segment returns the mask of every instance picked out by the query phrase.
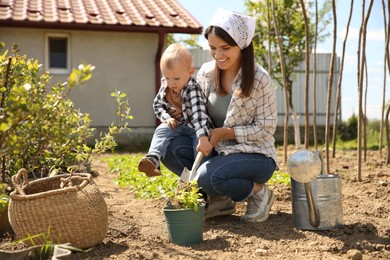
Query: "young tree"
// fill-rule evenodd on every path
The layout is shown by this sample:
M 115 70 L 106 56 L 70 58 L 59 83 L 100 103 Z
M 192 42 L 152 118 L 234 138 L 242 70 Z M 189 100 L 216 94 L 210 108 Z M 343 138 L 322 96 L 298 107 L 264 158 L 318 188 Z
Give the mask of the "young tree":
M 358 152 L 357 159 L 357 180 L 360 181 L 362 180 L 361 175 L 361 161 L 362 153 L 361 149 L 362 145 L 362 132 L 363 122 L 365 119 L 365 115 L 363 115 L 362 103 L 363 91 L 363 80 L 365 64 L 366 60 L 365 59 L 365 55 L 367 27 L 368 22 L 372 8 L 373 4 L 373 0 L 371 0 L 369 5 L 368 10 L 366 15 L 364 15 L 365 11 L 365 0 L 363 0 L 362 9 L 362 23 L 360 29 L 359 41 L 358 52 L 358 95 L 359 103 L 358 107 L 359 111 L 358 120 L 358 144 L 357 148 Z
M 248 12 L 257 17 L 257 29 L 258 37 L 254 37 L 255 54 L 260 64 L 267 64 L 269 59 L 270 54 L 273 66 L 271 70 L 269 71 L 274 80 L 278 82 L 284 89 L 288 93 L 284 94 L 287 98 L 286 113 L 287 117 L 295 111 L 291 101 L 292 93 L 293 72 L 296 66 L 305 59 L 304 52 L 306 44 L 306 37 L 304 19 L 302 19 L 302 8 L 299 0 L 292 0 L 288 1 L 280 0 L 273 0 L 273 12 L 271 17 L 268 16 L 269 10 L 266 3 L 262 1 L 252 1 L 248 0 L 244 3 L 247 6 Z M 326 38 L 328 34 L 324 33 L 325 27 L 330 21 L 328 15 L 330 8 L 329 1 L 325 1 L 319 12 L 319 21 L 321 21 L 318 28 L 318 41 L 321 42 Z M 313 43 L 313 34 L 314 22 L 309 21 L 309 33 L 310 37 L 309 48 L 310 53 Z M 270 33 L 267 25 L 270 19 L 275 20 L 271 23 L 276 24 L 279 32 L 276 34 L 275 25 Z M 283 75 L 281 66 L 281 58 L 283 55 L 285 62 L 285 75 Z M 299 126 L 293 129 L 299 129 Z M 310 13 L 308 16 L 313 17 Z M 268 50 L 271 49 L 271 54 Z
M 181 38 L 176 39 L 174 34 L 168 33 L 170 34 L 167 34 L 166 42 L 166 46 L 167 46 L 173 43 L 181 43 L 190 48 L 200 48 L 202 47 L 198 44 L 199 36 L 200 35 L 190 35 L 189 37 Z
M 381 116 L 380 126 L 379 147 L 379 151 L 380 155 L 382 155 L 383 141 L 383 129 L 385 109 L 385 105 L 386 87 L 386 82 L 387 68 L 386 61 L 388 57 L 389 53 L 388 51 L 389 41 L 389 34 L 388 25 L 386 17 L 386 7 L 385 2 L 386 1 L 382 0 L 382 6 L 384 25 L 385 41 L 384 50 L 385 56 L 384 56 L 383 81 L 382 103 Z M 388 6 L 389 10 L 390 10 L 389 4 Z
M 288 80 L 286 74 L 286 68 L 284 55 L 282 49 L 282 39 L 279 33 L 278 23 L 277 25 L 276 19 L 273 19 L 273 23 L 278 46 L 277 50 L 280 56 L 280 66 L 281 68 L 284 85 L 287 86 L 288 84 Z M 284 91 L 285 95 L 286 109 L 286 113 L 284 125 L 284 162 L 287 162 L 287 158 L 288 130 L 288 122 L 289 120 L 287 115 L 289 114 L 289 93 L 288 91 Z M 275 16 L 275 0 L 272 0 L 272 14 L 274 18 Z
M 336 146 L 337 137 L 338 113 L 340 109 L 340 105 L 341 87 L 343 73 L 345 57 L 345 52 L 346 44 L 349 32 L 350 25 L 353 12 L 353 8 L 354 0 L 351 0 L 349 16 L 347 24 L 345 37 L 343 42 L 342 53 L 340 69 L 339 77 L 336 92 L 336 106 L 335 110 L 336 112 L 334 116 L 334 120 L 333 127 L 334 125 L 333 132 L 333 136 L 332 141 L 333 139 L 333 144 L 332 157 L 335 158 Z
M 309 84 L 310 62 L 310 53 L 309 49 L 310 49 L 309 45 L 310 39 L 309 30 L 309 26 L 308 17 L 304 0 L 300 0 L 303 15 L 304 19 L 305 29 L 305 35 L 306 39 L 305 46 L 305 121 L 304 144 L 306 149 L 310 148 L 309 147 Z
M 331 57 L 329 74 L 328 85 L 327 101 L 326 122 L 325 132 L 326 160 L 326 172 L 328 175 L 330 171 L 329 152 L 329 133 L 330 127 L 329 123 L 330 119 L 330 113 L 331 101 L 332 93 L 333 77 L 335 54 L 336 50 L 337 34 L 337 20 L 336 5 L 335 0 L 332 0 L 333 22 L 333 44 Z
M 317 46 L 318 26 L 318 2 L 319 1 L 315 0 L 315 22 L 314 37 L 313 58 L 313 130 L 314 148 L 317 149 L 318 136 L 317 129 L 317 121 L 316 117 L 317 113 L 317 87 L 316 83 L 317 79 L 317 61 L 316 57 L 317 53 Z
M 390 126 L 389 122 L 390 110 L 390 104 L 388 104 L 387 107 L 385 120 L 386 130 L 387 148 L 387 153 L 386 164 L 390 164 Z

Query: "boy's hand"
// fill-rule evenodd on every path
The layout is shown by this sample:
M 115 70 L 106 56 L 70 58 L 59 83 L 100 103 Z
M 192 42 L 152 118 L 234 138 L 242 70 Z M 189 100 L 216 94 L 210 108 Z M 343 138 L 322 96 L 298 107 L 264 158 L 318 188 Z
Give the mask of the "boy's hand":
M 165 122 L 171 129 L 175 130 L 177 126 L 178 122 L 175 118 L 169 118 L 171 119 L 167 119 Z
M 171 117 L 177 120 L 180 120 L 181 116 L 181 111 L 173 107 L 169 109 L 168 112 Z
M 202 152 L 204 156 L 208 156 L 212 151 L 213 147 L 209 141 L 209 140 L 207 136 L 203 136 L 199 138 L 198 143 L 196 150 L 198 152 Z

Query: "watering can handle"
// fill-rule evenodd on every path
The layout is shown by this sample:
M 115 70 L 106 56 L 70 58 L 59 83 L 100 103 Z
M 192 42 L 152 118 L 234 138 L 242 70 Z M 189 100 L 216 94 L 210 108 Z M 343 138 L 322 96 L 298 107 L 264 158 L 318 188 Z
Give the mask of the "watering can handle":
M 320 217 L 318 209 L 314 201 L 311 184 L 309 181 L 308 183 L 304 183 L 305 190 L 307 201 L 309 214 L 309 218 L 310 224 L 314 227 L 318 227 L 320 224 Z
M 197 170 L 200 165 L 201 161 L 203 157 L 203 153 L 202 152 L 198 152 L 195 160 L 191 170 L 189 180 L 193 180 L 197 181 L 199 177 L 199 172 L 197 175 Z

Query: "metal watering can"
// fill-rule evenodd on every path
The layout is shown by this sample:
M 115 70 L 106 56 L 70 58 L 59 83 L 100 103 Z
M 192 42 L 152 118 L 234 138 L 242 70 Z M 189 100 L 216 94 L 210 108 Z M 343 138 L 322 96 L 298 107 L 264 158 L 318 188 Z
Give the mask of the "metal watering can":
M 343 218 L 341 194 L 341 179 L 339 175 L 323 174 L 323 165 L 321 155 L 319 151 L 302 150 L 298 150 L 291 155 L 287 163 L 287 170 L 292 178 L 291 182 L 292 190 L 292 205 L 293 223 L 294 227 L 304 230 L 327 230 L 337 228 L 343 223 Z

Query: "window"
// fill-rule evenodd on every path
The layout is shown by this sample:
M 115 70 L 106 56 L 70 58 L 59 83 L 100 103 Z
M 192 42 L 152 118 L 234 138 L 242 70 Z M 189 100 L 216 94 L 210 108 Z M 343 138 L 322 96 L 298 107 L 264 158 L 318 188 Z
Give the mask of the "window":
M 48 34 L 46 38 L 46 68 L 50 73 L 59 74 L 67 74 L 70 72 L 69 47 L 69 36 L 65 34 Z

